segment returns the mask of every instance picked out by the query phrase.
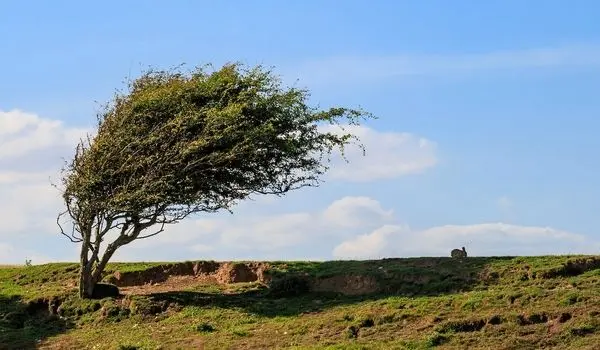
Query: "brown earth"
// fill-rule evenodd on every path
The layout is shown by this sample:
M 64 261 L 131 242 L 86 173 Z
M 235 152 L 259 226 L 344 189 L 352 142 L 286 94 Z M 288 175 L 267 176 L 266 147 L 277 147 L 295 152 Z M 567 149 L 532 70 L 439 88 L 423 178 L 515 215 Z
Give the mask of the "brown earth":
M 200 261 L 198 262 L 191 262 L 168 264 L 164 264 L 141 271 L 123 272 L 117 271 L 104 280 L 119 287 L 122 293 L 129 295 L 134 294 L 138 295 L 182 290 L 192 288 L 196 286 L 210 284 L 224 284 L 258 282 L 268 284 L 271 279 L 268 273 L 269 265 L 261 262 L 249 262 L 245 263 L 231 262 Z M 355 295 L 370 294 L 379 291 L 380 287 L 375 277 L 360 275 L 342 275 L 323 278 L 310 279 L 310 290 L 317 292 L 328 292 L 341 293 L 347 295 Z
M 268 264 L 256 262 L 245 263 L 201 261 L 197 262 L 190 262 L 160 265 L 141 271 L 122 272 L 117 271 L 104 280 L 119 287 L 124 294 L 145 294 L 180 290 L 202 284 L 224 284 L 250 282 L 268 283 L 270 277 L 264 272 L 268 270 Z

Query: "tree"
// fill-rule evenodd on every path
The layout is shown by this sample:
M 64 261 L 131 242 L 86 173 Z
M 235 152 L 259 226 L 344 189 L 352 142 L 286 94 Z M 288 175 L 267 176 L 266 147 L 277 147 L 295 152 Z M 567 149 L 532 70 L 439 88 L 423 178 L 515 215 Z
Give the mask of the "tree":
M 283 88 L 280 79 L 271 72 L 261 67 L 247 68 L 237 64 L 229 64 L 211 72 L 198 68 L 186 73 L 179 69 L 164 71 L 150 70 L 129 83 L 127 92 L 119 92 L 98 114 L 97 133 L 78 143 L 73 160 L 65 164 L 60 186 L 66 209 L 57 219 L 62 234 L 81 245 L 79 291 L 81 298 L 91 297 L 110 259 L 120 246 L 161 233 L 166 225 L 176 223 L 194 213 L 210 213 L 230 209 L 238 202 L 256 194 L 283 195 L 287 192 L 309 186 L 318 186 L 328 168 L 331 152 L 336 149 L 343 152 L 345 146 L 358 140 L 355 136 L 344 131 L 342 122 L 356 125 L 372 115 L 359 109 L 337 108 L 322 110 L 308 106 L 308 91 L 295 88 Z M 341 132 L 326 132 L 320 127 L 329 124 L 340 126 Z M 70 230 L 64 230 L 60 219 L 66 215 L 69 220 Z

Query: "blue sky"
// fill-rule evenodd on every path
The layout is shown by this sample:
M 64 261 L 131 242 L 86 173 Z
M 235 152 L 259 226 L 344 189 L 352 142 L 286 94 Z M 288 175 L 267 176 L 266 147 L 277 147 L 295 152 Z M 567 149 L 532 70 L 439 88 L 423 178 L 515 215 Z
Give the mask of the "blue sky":
M 0 208 L 12 209 L 16 223 L 0 230 L 0 262 L 20 262 L 30 255 L 39 261 L 75 259 L 75 248 L 59 237 L 51 223 L 61 207 L 56 192 L 41 196 L 47 183 L 32 175 L 47 174 L 61 167 L 60 157 L 71 156 L 73 135 L 93 125 L 98 102 L 106 102 L 127 76 L 135 77 L 146 66 L 165 68 L 185 63 L 191 66 L 207 63 L 218 65 L 231 61 L 273 66 L 285 81 L 310 88 L 314 104 L 361 106 L 380 117 L 367 125 L 371 151 L 351 169 L 372 169 L 369 180 L 333 176 L 322 188 L 295 193 L 283 199 L 244 203 L 235 214 L 194 218 L 165 233 L 167 237 L 127 246 L 120 259 L 249 258 L 329 258 L 435 255 L 465 244 L 473 255 L 592 252 L 600 247 L 596 218 L 600 202 L 600 165 L 597 161 L 600 102 L 600 25 L 596 24 L 600 3 L 584 0 L 569 4 L 563 1 L 383 1 L 369 3 L 362 1 L 306 1 L 298 2 L 266 1 L 255 2 L 145 1 L 107 1 L 94 5 L 71 1 L 2 3 L 0 26 L 0 128 L 0 193 Z M 9 123 L 35 116 L 29 124 L 7 132 Z M 352 225 L 344 223 L 349 212 L 364 219 Z M 15 155 L 14 145 L 29 145 L 32 150 Z M 293 237 L 294 232 L 314 239 L 302 241 Z M 400 170 L 402 164 L 412 164 L 413 171 Z M 43 128 L 43 121 L 62 123 Z M 427 147 L 417 147 L 421 139 L 427 140 Z M 247 240 L 244 248 L 232 245 Z M 251 226 L 254 219 L 264 225 Z

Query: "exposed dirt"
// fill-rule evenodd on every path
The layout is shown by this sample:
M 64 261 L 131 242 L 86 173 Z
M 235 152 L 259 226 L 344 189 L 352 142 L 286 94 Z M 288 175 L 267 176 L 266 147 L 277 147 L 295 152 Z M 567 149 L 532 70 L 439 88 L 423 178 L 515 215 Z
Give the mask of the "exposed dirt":
M 167 280 L 157 283 L 123 287 L 120 288 L 121 293 L 125 295 L 141 295 L 186 290 L 201 285 L 218 283 L 217 282 L 216 278 L 212 276 L 170 276 Z
M 105 280 L 118 286 L 122 294 L 129 295 L 139 295 L 191 289 L 200 285 L 206 285 L 256 282 L 269 283 L 272 277 L 268 274 L 269 265 L 261 262 L 251 262 L 247 263 L 202 261 L 160 265 L 143 271 L 125 272 L 116 272 Z M 378 292 L 380 287 L 376 278 L 372 276 L 358 275 L 342 275 L 323 278 L 310 279 L 310 290 L 317 292 L 328 292 L 341 293 L 347 295 L 360 295 Z
M 311 290 L 318 292 L 332 292 L 341 293 L 347 295 L 358 295 L 375 293 L 379 290 L 379 286 L 375 277 L 359 275 L 342 275 L 340 276 L 335 276 L 314 280 L 311 286 Z
M 112 276 L 108 277 L 107 281 L 119 287 L 123 294 L 144 294 L 181 290 L 202 284 L 225 284 L 247 282 L 261 282 L 267 283 L 270 277 L 265 273 L 269 268 L 268 264 L 259 262 L 243 263 L 205 261 L 171 264 L 164 264 L 141 271 L 125 272 L 116 271 Z
M 234 283 L 253 282 L 258 281 L 265 282 L 265 273 L 267 266 L 262 263 L 250 263 L 246 264 L 238 263 L 223 263 L 216 273 L 216 278 L 219 283 Z

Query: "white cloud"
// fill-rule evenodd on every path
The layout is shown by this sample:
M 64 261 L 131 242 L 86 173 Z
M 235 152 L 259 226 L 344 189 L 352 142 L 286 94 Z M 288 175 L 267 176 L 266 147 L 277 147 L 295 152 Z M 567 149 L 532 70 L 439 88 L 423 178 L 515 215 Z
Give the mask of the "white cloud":
M 379 202 L 367 197 L 354 197 L 348 196 L 335 201 L 321 210 L 286 213 L 278 215 L 249 215 L 240 210 L 234 215 L 218 215 L 219 219 L 208 219 L 188 220 L 166 229 L 165 232 L 151 239 L 135 242 L 118 254 L 118 259 L 129 260 L 142 256 L 144 251 L 154 251 L 159 247 L 163 249 L 171 249 L 183 259 L 189 259 L 200 255 L 204 258 L 239 259 L 304 259 L 309 258 L 327 259 L 331 257 L 331 249 L 340 241 L 351 235 L 383 225 L 393 219 L 392 211 L 383 209 Z M 269 204 L 264 204 L 262 213 L 269 209 Z
M 0 185 L 0 212 L 2 212 L 3 219 L 0 228 L 0 237 L 12 235 L 24 232 L 38 232 L 42 233 L 55 232 L 57 227 L 55 222 L 56 216 L 61 208 L 61 204 L 60 193 L 53 187 L 48 179 L 45 182 L 29 183 L 7 186 Z
M 476 256 L 507 255 L 529 255 L 583 253 L 595 253 L 600 247 L 600 242 L 592 241 L 585 236 L 578 234 L 547 227 L 523 226 L 500 223 L 486 223 L 470 225 L 451 225 L 435 227 L 419 231 L 412 230 L 406 226 L 386 226 L 368 233 L 354 237 L 335 247 L 333 253 L 336 258 L 357 258 L 361 259 L 385 256 L 449 256 L 450 250 L 454 248 L 466 247 L 469 254 Z
M 34 114 L 28 113 L 18 110 L 13 110 L 6 112 L 0 110 L 0 159 L 5 158 L 18 157 L 37 150 L 43 150 L 49 148 L 74 145 L 88 131 L 87 129 L 73 128 L 65 127 L 61 121 L 41 118 Z
M 22 263 L 26 257 L 30 258 L 36 263 L 52 260 L 46 256 L 56 253 L 48 248 L 60 240 L 55 220 L 58 213 L 62 208 L 60 192 L 51 185 L 57 183 L 60 168 L 63 164 L 61 157 L 69 157 L 72 153 L 75 145 L 81 137 L 85 136 L 87 129 L 69 127 L 60 121 L 42 118 L 34 114 L 15 110 L 6 112 L 0 110 L 0 211 L 2 215 L 2 225 L 0 225 L 0 262 L 13 262 Z
M 59 236 L 55 220 L 58 213 L 63 207 L 59 192 L 50 185 L 59 181 L 58 172 L 63 163 L 61 157 L 70 158 L 77 142 L 87 133 L 88 129 L 71 127 L 60 121 L 43 118 L 31 113 L 13 110 L 0 113 L 0 210 L 3 214 L 3 224 L 0 228 L 0 243 L 5 244 L 21 233 L 33 238 L 28 244 L 43 253 L 48 247 L 45 240 L 53 238 L 54 248 L 62 244 L 70 247 L 68 242 Z M 390 220 L 393 211 L 383 209 L 377 202 L 365 197 L 347 197 L 335 202 L 323 212 L 314 211 L 265 216 L 243 215 L 243 211 L 233 216 L 226 214 L 198 220 L 187 220 L 180 224 L 167 227 L 166 232 L 147 240 L 137 241 L 121 255 L 134 254 L 140 258 L 157 255 L 157 245 L 175 247 L 197 253 L 222 251 L 240 255 L 247 254 L 275 254 L 282 249 L 293 250 L 298 246 L 309 244 L 319 235 L 334 236 L 339 233 L 342 227 L 349 232 L 357 228 L 370 229 Z M 407 134 L 378 131 L 360 127 L 351 131 L 359 134 L 373 155 L 369 157 L 354 156 L 351 149 L 349 155 L 353 161 L 350 165 L 340 162 L 334 164 L 331 178 L 355 181 L 365 181 L 380 178 L 388 178 L 414 172 L 435 162 L 434 149 L 428 141 Z M 260 197 L 252 206 L 267 207 L 276 203 Z M 381 164 L 379 160 L 384 158 L 393 163 L 393 167 Z M 160 253 L 167 254 L 169 249 L 161 249 Z M 308 233 L 305 227 L 312 227 Z M 233 246 L 235 251 L 228 250 Z
M 382 254 L 386 253 L 389 244 L 388 237 L 408 229 L 401 226 L 393 225 L 385 225 L 373 231 L 369 234 L 365 234 L 357 236 L 336 246 L 333 251 L 333 257 L 338 258 L 364 259 L 367 258 L 383 258 Z
M 393 219 L 393 210 L 384 210 L 379 202 L 369 197 L 345 197 L 335 201 L 328 207 L 324 211 L 322 215 L 323 219 L 333 225 L 341 227 L 359 227 L 367 223 L 377 223 L 383 220 L 388 220 Z
M 284 75 L 294 78 L 300 77 L 303 82 L 311 84 L 334 84 L 338 85 L 353 82 L 357 83 L 367 81 L 414 75 L 437 76 L 454 74 L 458 73 L 462 75 L 469 73 L 514 69 L 553 68 L 579 66 L 600 66 L 600 45 L 571 45 L 569 46 L 538 48 L 520 50 L 498 51 L 469 54 L 442 54 L 420 55 L 404 54 L 385 56 L 339 56 L 306 62 L 296 66 Z
M 165 260 L 198 258 L 239 259 L 304 259 L 308 257 L 317 259 L 342 258 L 359 258 L 393 256 L 448 255 L 450 249 L 465 245 L 472 255 L 490 255 L 586 252 L 600 249 L 598 244 L 581 235 L 552 228 L 491 223 L 460 226 L 441 226 L 423 230 L 413 230 L 396 219 L 392 210 L 384 207 L 377 200 L 364 196 L 345 196 L 320 209 L 302 210 L 279 214 L 268 211 L 281 202 L 262 200 L 246 203 L 235 215 L 221 214 L 184 222 L 168 227 L 166 232 L 150 239 L 138 241 L 118 252 L 116 258 L 124 260 Z M 0 263 L 19 263 L 29 256 L 34 262 L 51 261 L 46 255 L 62 254 L 61 260 L 74 259 L 77 249 L 58 235 L 55 219 L 62 206 L 59 192 L 51 186 L 49 176 L 54 180 L 62 163 L 56 161 L 62 156 L 70 156 L 79 137 L 85 135 L 85 129 L 67 127 L 62 123 L 15 111 L 0 113 L 0 142 L 3 152 L 0 156 L 0 210 L 3 214 L 3 223 L 0 227 Z M 435 143 L 409 134 L 376 131 L 365 127 L 351 127 L 367 146 L 367 157 L 363 157 L 358 149 L 349 150 L 350 165 L 335 159 L 330 178 L 347 181 L 365 181 L 390 178 L 420 172 L 436 164 Z M 498 205 L 511 206 L 510 198 L 500 198 Z M 7 144 L 24 146 L 19 149 L 4 149 Z
M 181 259 L 207 258 L 214 259 L 306 259 L 310 257 L 317 260 L 338 259 L 374 259 L 388 257 L 435 256 L 449 256 L 450 250 L 464 246 L 471 256 L 560 254 L 577 253 L 595 253 L 600 247 L 600 243 L 582 235 L 549 227 L 527 226 L 498 223 L 438 226 L 422 230 L 415 230 L 394 218 L 392 210 L 386 209 L 376 200 L 366 197 L 344 197 L 319 210 L 275 215 L 237 215 L 208 220 L 202 219 L 179 224 L 177 230 L 180 239 L 173 241 L 173 235 L 158 236 L 154 239 L 135 243 L 118 257 L 131 260 L 144 256 L 144 252 L 155 251 L 160 247 L 164 254 L 176 254 Z M 209 228 L 200 232 L 199 227 Z
M 401 176 L 420 173 L 437 164 L 436 150 L 437 146 L 434 142 L 408 133 L 390 132 L 380 132 L 364 126 L 344 126 L 344 130 L 334 126 L 322 127 L 323 130 L 338 133 L 350 133 L 359 137 L 366 150 L 364 156 L 361 148 L 351 144 L 346 150 L 345 155 L 350 163 L 346 163 L 338 153 L 333 156 L 331 167 L 327 176 L 331 179 L 355 182 L 363 182 L 395 178 Z

